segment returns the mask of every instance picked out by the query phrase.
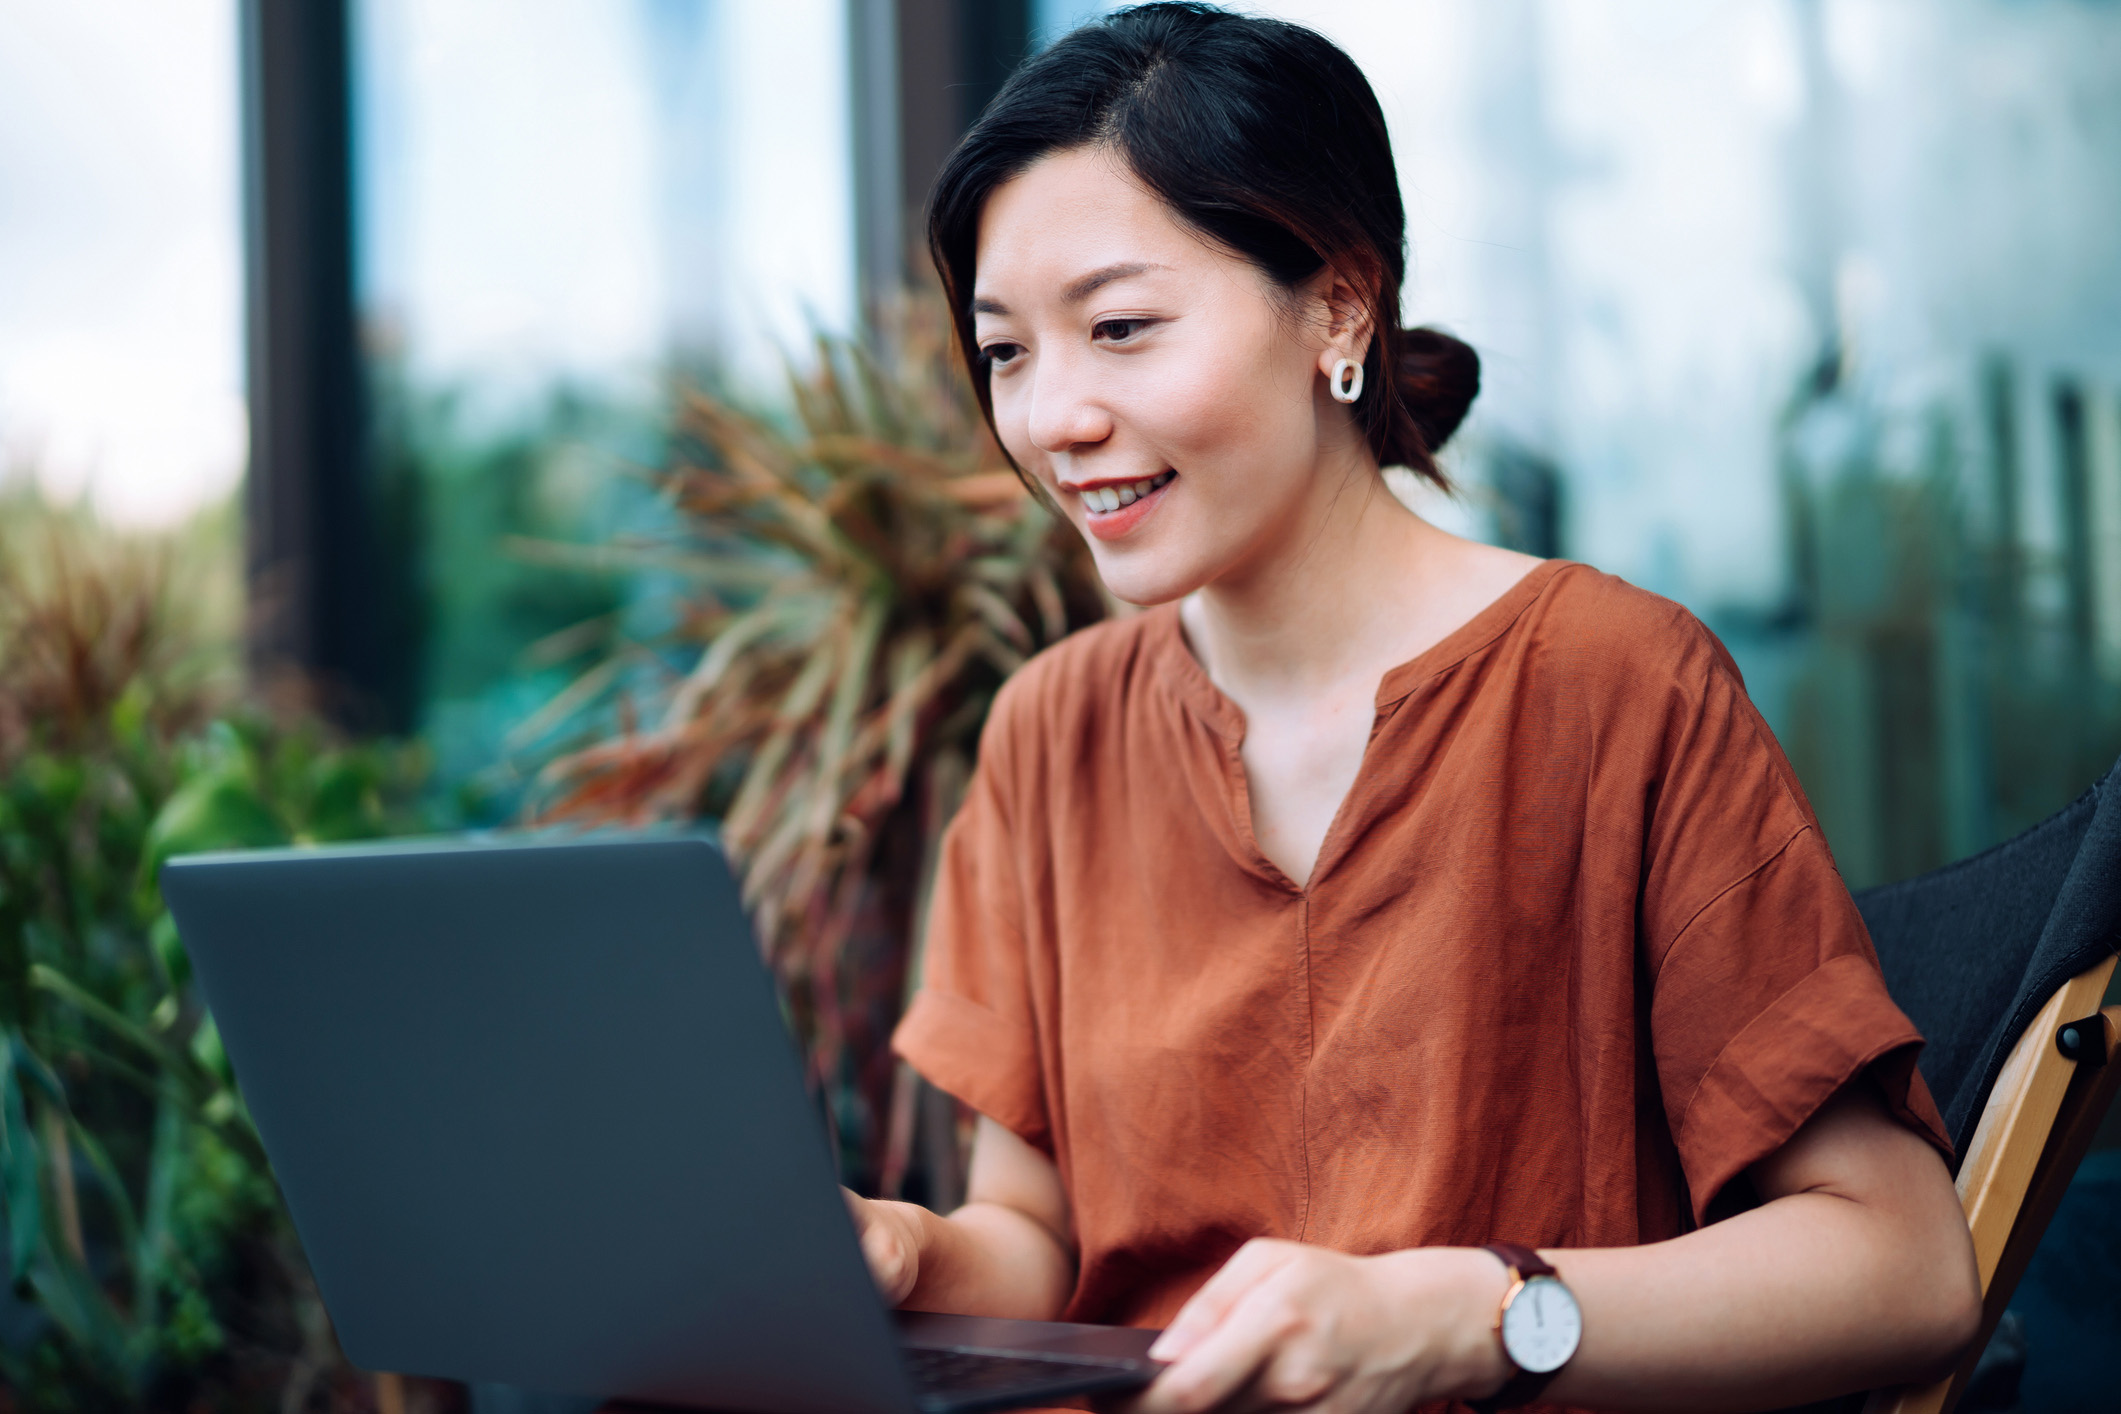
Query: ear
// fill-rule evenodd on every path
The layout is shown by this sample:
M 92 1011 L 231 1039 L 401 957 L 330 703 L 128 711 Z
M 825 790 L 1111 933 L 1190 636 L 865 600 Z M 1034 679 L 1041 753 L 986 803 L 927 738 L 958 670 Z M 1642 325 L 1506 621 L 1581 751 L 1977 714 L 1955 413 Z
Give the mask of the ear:
M 1351 275 L 1329 266 L 1312 277 L 1311 295 L 1314 300 L 1323 345 L 1318 354 L 1318 370 L 1329 378 L 1338 362 L 1345 358 L 1359 364 L 1364 363 L 1374 332 L 1374 300 Z

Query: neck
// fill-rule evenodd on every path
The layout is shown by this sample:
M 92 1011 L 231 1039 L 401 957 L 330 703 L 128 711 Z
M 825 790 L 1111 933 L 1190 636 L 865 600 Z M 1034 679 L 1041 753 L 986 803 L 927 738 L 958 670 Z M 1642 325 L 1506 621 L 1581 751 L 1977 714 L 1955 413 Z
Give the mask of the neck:
M 1424 570 L 1439 542 L 1451 539 L 1404 507 L 1386 486 L 1373 462 L 1364 454 L 1319 476 L 1302 514 L 1251 562 L 1203 587 L 1184 604 L 1183 619 L 1196 654 L 1218 685 L 1242 698 L 1312 693 L 1358 672 L 1371 676 L 1381 654 L 1389 656 L 1423 595 Z

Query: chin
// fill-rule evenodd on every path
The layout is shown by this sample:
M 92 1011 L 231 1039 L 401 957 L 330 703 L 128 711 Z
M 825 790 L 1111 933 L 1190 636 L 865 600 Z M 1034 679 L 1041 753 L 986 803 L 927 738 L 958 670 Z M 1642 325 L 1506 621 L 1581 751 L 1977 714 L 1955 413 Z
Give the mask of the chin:
M 1177 563 L 1171 557 L 1150 552 L 1115 553 L 1092 542 L 1093 561 L 1106 588 L 1116 599 L 1139 608 L 1148 608 L 1181 599 L 1199 587 L 1203 580 L 1196 567 Z

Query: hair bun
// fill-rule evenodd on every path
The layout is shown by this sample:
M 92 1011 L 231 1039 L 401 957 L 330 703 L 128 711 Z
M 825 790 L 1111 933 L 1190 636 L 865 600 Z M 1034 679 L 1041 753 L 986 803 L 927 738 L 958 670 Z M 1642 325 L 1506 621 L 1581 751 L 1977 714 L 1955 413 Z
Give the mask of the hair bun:
M 1442 447 L 1462 423 L 1480 389 L 1480 361 L 1474 349 L 1463 341 L 1430 327 L 1400 330 L 1396 393 L 1420 437 L 1419 457 L 1407 457 L 1407 464 L 1417 467 Z

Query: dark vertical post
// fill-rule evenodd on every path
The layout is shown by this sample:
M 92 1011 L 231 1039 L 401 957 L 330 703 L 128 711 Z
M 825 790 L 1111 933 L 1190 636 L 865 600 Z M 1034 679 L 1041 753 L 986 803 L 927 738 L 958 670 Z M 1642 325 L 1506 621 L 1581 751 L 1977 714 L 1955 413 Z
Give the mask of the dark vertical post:
M 925 269 L 924 209 L 928 193 L 941 164 L 962 134 L 963 124 L 955 89 L 957 82 L 957 11 L 960 0 L 897 0 L 897 100 L 899 155 L 898 218 L 902 235 L 903 273 L 910 275 Z
M 2017 385 L 2013 368 L 2007 356 L 1999 353 L 1986 358 L 1981 374 L 1981 399 L 1992 475 L 1989 510 L 1991 532 L 2004 577 L 2003 589 L 2008 601 L 2001 606 L 2006 617 L 2016 618 L 2023 589 L 2021 573 L 2020 481 Z
M 1030 0 L 959 0 L 959 52 L 961 75 L 959 94 L 960 131 L 969 130 L 1027 52 L 1030 30 Z
M 899 15 L 895 0 L 847 0 L 854 163 L 858 287 L 865 318 L 904 284 L 907 262 L 901 141 Z
M 2053 403 L 2056 429 L 2064 576 L 2068 597 L 2068 621 L 2075 663 L 2088 667 L 2096 648 L 2096 600 L 2094 532 L 2090 491 L 2090 435 L 2087 400 L 2080 384 L 2066 378 L 2055 385 Z
M 401 705 L 380 614 L 375 512 L 369 492 L 360 358 L 355 323 L 349 43 L 347 0 L 243 0 L 241 10 L 250 459 L 246 496 L 252 671 L 266 685 L 294 685 L 347 726 L 401 727 Z
M 891 37 L 895 42 L 897 171 L 902 270 L 921 279 L 926 269 L 925 205 L 929 190 L 944 160 L 1027 51 L 1030 19 L 1028 0 L 897 0 Z

